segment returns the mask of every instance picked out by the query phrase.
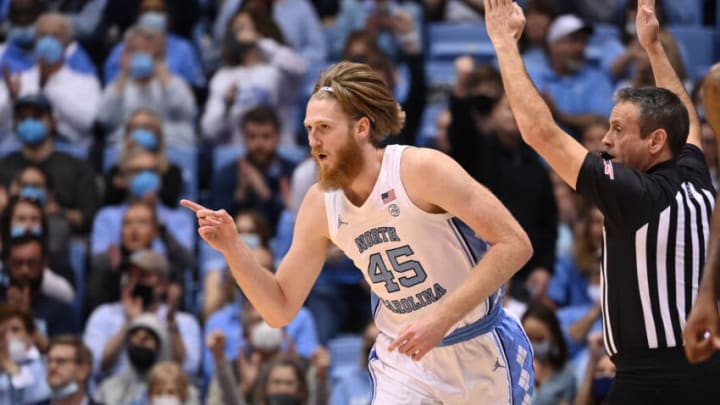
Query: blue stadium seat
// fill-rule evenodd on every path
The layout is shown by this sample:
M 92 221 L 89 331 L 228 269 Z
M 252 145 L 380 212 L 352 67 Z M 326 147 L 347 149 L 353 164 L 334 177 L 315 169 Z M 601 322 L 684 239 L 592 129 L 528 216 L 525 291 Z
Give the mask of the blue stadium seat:
M 703 76 L 708 67 L 713 63 L 715 49 L 714 40 L 715 32 L 710 28 L 701 26 L 677 25 L 671 25 L 666 28 L 675 38 L 681 50 L 685 64 L 686 70 L 690 79 L 695 80 Z
M 451 88 L 454 82 L 456 74 L 455 70 L 454 63 L 450 61 L 430 61 L 426 63 L 426 69 L 425 69 L 428 86 L 432 88 L 440 86 Z
M 428 105 L 423 112 L 421 124 L 419 131 L 416 137 L 416 146 L 425 147 L 433 147 L 436 135 L 436 122 L 438 114 L 448 106 L 444 103 L 438 103 L 436 104 Z
M 330 356 L 330 365 L 329 370 L 331 381 L 331 386 L 335 385 L 341 378 L 358 369 L 363 342 L 362 335 L 347 334 L 336 337 L 327 342 L 327 346 Z
M 493 61 L 495 57 L 495 50 L 491 43 L 484 25 L 479 23 L 435 23 L 428 26 L 428 49 L 427 56 L 429 60 L 453 60 L 457 57 L 464 55 L 469 55 L 474 57 L 481 63 L 489 63 Z
M 87 255 L 88 251 L 87 242 L 82 239 L 73 239 L 70 243 L 69 256 L 70 264 L 73 270 L 75 279 L 75 301 L 73 305 L 79 314 L 83 309 L 85 294 L 84 285 L 87 262 Z

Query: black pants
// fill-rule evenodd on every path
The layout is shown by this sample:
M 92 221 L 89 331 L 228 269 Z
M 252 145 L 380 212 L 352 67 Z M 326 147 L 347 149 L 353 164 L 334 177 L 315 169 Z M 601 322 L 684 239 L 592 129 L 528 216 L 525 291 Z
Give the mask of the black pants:
M 716 352 L 710 359 L 697 365 L 690 365 L 685 358 L 682 350 L 676 353 L 663 359 L 656 364 L 626 365 L 619 365 L 616 377 L 605 404 L 618 405 L 646 404 L 651 405 L 720 405 L 720 353 Z

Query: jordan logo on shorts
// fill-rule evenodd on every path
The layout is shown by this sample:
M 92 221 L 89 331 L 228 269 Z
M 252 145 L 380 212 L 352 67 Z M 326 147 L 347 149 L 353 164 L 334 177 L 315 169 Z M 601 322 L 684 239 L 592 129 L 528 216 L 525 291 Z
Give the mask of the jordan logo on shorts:
M 347 225 L 349 223 L 344 221 L 343 221 L 339 215 L 338 217 L 338 228 L 343 225 Z
M 499 368 L 505 368 L 505 366 L 499 363 L 499 358 L 496 358 L 496 360 L 495 364 L 493 368 L 493 372 L 494 372 Z

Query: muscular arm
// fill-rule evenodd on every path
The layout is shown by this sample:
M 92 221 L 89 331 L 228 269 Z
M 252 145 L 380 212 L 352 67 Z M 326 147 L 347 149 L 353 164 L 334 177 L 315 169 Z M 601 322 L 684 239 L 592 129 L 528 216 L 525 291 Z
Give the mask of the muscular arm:
M 437 317 L 447 321 L 448 328 L 462 319 L 470 310 L 478 305 L 499 288 L 520 268 L 528 261 L 532 254 L 532 247 L 526 234 L 510 213 L 492 193 L 475 181 L 454 160 L 439 152 L 428 149 L 409 149 L 403 153 L 403 164 L 401 168 L 401 176 L 410 197 L 416 205 L 429 212 L 446 211 L 456 216 L 472 228 L 475 233 L 492 245 L 464 282 L 461 287 L 448 295 L 437 308 Z
M 508 0 L 489 1 L 485 0 L 486 24 L 490 36 L 496 50 L 505 91 L 524 141 L 543 157 L 562 179 L 574 189 L 582 163 L 587 153 L 586 149 L 555 124 L 550 110 L 530 79 L 525 69 L 517 43 L 517 39 L 524 25 L 524 17 L 518 7 L 514 8 L 514 3 Z
M 655 80 L 656 86 L 668 89 L 677 95 L 689 112 L 689 132 L 687 142 L 701 148 L 701 133 L 699 119 L 693 103 L 686 91 L 684 86 L 671 65 L 658 36 L 659 30 L 659 24 L 655 12 L 655 0 L 639 0 L 636 22 L 637 32 L 639 41 L 647 52 Z

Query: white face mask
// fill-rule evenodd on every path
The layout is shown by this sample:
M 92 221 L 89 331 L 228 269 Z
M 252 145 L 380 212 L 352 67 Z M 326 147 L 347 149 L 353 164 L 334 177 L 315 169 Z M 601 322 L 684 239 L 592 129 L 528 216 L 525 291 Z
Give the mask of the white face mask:
M 594 305 L 595 304 L 600 302 L 602 292 L 601 289 L 600 284 L 589 284 L 587 290 L 587 295 Z
M 58 400 L 67 398 L 76 393 L 79 389 L 78 383 L 74 381 L 62 387 L 56 389 L 52 389 L 51 396 L 52 399 Z
M 253 327 L 250 333 L 250 344 L 255 349 L 264 352 L 271 352 L 279 349 L 283 338 L 282 328 L 272 328 L 264 321 L 260 321 L 257 325 Z
M 13 361 L 17 363 L 25 360 L 27 351 L 27 346 L 25 342 L 19 338 L 13 336 L 8 338 L 7 343 L 8 354 Z
M 151 405 L 181 405 L 182 403 L 178 397 L 170 395 L 161 395 L 159 396 L 155 396 L 151 401 Z

